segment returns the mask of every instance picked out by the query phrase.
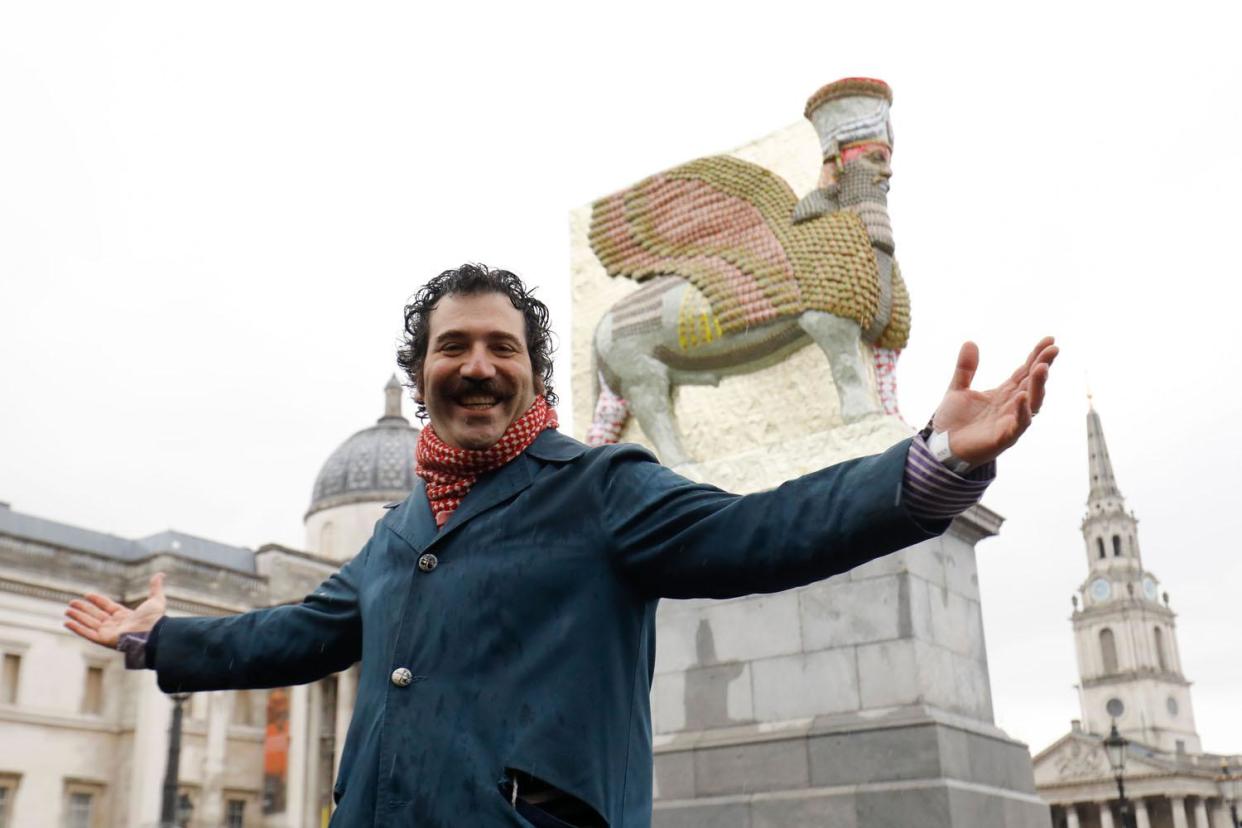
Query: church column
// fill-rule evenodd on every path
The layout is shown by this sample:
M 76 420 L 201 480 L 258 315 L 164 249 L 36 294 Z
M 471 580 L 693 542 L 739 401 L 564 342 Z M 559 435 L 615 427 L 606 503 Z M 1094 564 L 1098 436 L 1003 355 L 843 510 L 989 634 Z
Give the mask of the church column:
M 1136 822 L 1137 828 L 1151 828 L 1149 816 L 1145 799 L 1136 799 L 1132 801 L 1135 810 Z
M 1185 798 L 1178 796 L 1170 797 L 1174 828 L 1189 828 L 1186 815 Z
M 1214 806 L 1211 811 L 1212 819 L 1211 824 L 1213 828 L 1235 828 L 1227 804 L 1224 799 L 1217 799 Z
M 1080 828 L 1080 824 L 1076 804 L 1070 804 L 1066 806 L 1067 828 Z
M 208 727 L 202 789 L 197 817 L 205 825 L 220 825 L 224 822 L 223 805 L 223 778 L 225 767 L 228 729 L 233 705 L 233 694 L 229 692 L 213 692 L 208 695 Z
M 1204 798 L 1200 797 L 1196 799 L 1194 812 L 1195 828 L 1210 828 L 1208 818 L 1206 803 Z
M 1108 801 L 1098 803 L 1099 811 L 1099 819 L 1101 828 L 1114 828 L 1114 821 L 1111 807 Z

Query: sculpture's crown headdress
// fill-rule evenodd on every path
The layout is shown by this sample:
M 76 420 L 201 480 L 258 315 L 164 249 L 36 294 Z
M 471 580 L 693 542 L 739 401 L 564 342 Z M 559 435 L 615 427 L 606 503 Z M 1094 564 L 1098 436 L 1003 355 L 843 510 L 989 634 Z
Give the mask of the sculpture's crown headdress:
M 883 141 L 891 146 L 893 142 L 889 113 L 892 97 L 891 89 L 885 82 L 873 78 L 849 77 L 824 85 L 808 99 L 804 114 L 818 132 L 824 160 L 836 157 L 844 146 L 865 141 Z

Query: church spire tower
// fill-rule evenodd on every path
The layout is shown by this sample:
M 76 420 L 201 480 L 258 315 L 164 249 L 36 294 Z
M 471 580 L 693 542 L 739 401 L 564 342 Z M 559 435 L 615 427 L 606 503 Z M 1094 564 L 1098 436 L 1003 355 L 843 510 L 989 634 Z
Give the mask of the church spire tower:
M 1158 579 L 1143 568 L 1138 541 L 1137 518 L 1126 509 L 1106 443 L 1101 420 L 1090 400 L 1087 421 L 1089 488 L 1087 511 L 1081 526 L 1087 554 L 1087 577 L 1079 589 L 1072 618 L 1078 659 L 1083 723 L 1089 732 L 1106 735 L 1113 720 L 1125 737 L 1160 750 L 1198 752 L 1201 748 L 1194 722 L 1188 682 L 1182 675 L 1173 614 L 1166 593 L 1161 604 Z

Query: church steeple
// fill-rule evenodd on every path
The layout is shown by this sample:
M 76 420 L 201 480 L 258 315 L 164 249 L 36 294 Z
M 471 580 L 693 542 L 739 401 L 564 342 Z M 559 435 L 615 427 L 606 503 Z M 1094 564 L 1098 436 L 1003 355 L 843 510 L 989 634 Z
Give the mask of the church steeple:
M 1080 587 L 1073 618 L 1078 653 L 1083 720 L 1089 732 L 1104 735 L 1115 720 L 1120 731 L 1130 739 L 1171 752 L 1180 748 L 1196 751 L 1200 748 L 1189 697 L 1189 684 L 1182 674 L 1172 609 L 1159 601 L 1159 581 L 1143 567 L 1139 551 L 1137 518 L 1126 509 L 1107 449 L 1100 416 L 1089 403 L 1087 426 L 1089 465 L 1089 495 L 1081 528 L 1087 553 L 1087 577 Z
M 1081 528 L 1087 545 L 1089 567 L 1095 571 L 1135 568 L 1142 567 L 1137 539 L 1137 518 L 1125 508 L 1125 501 L 1119 489 L 1105 439 L 1101 420 L 1088 395 L 1089 409 L 1087 415 L 1087 433 L 1089 472 L 1089 490 L 1086 514 Z
M 1088 394 L 1089 406 L 1087 421 L 1090 485 L 1089 503 L 1110 498 L 1122 499 L 1121 493 L 1117 485 L 1100 418 L 1093 405 Z

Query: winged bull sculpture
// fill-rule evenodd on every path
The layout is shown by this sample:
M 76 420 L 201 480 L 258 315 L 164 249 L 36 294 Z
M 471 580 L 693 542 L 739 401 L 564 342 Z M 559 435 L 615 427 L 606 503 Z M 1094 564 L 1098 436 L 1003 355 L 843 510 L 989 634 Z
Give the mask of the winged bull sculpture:
M 668 466 L 690 461 L 675 420 L 671 391 L 678 384 L 717 384 L 722 376 L 753 371 L 776 363 L 812 341 L 828 358 L 845 423 L 882 413 L 897 415 L 895 364 L 910 332 L 909 298 L 893 256 L 894 246 L 886 204 L 892 147 L 890 87 L 879 79 L 847 78 L 824 86 L 809 99 L 804 113 L 818 132 L 824 159 L 818 187 L 799 200 L 783 178 L 757 165 L 727 156 L 705 157 L 650 177 L 593 205 L 589 237 L 591 248 L 610 275 L 631 278 L 642 285 L 608 310 L 596 327 L 592 346 L 599 391 L 587 442 L 593 445 L 616 442 L 631 412 Z M 872 354 L 878 392 L 873 394 L 861 344 Z

